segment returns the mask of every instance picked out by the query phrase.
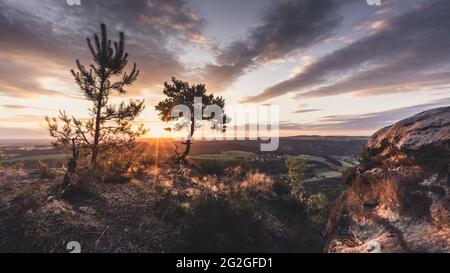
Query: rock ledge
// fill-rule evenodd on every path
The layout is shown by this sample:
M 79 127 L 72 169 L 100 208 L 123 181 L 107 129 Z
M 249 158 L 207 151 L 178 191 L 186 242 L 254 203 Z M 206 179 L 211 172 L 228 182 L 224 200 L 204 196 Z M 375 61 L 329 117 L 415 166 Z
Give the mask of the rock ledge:
M 330 215 L 323 233 L 327 240 L 325 252 L 450 252 L 450 123 L 450 106 L 424 112 L 382 129 L 371 137 L 364 149 L 363 159 L 360 165 L 344 173 L 342 180 L 351 187 L 330 208 Z

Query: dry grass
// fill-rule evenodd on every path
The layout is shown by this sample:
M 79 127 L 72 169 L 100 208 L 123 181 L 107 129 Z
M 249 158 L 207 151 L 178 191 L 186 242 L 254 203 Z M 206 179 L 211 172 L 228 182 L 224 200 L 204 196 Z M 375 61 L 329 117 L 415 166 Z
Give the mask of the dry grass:
M 228 250 L 265 252 L 266 251 L 320 251 L 322 245 L 319 234 L 320 226 L 312 227 L 304 205 L 274 192 L 274 178 L 258 171 L 250 171 L 246 172 L 239 167 L 225 170 L 223 175 L 204 175 L 197 168 L 187 167 L 173 168 L 166 166 L 153 166 L 143 172 L 143 176 L 137 176 L 132 172 L 128 172 L 128 180 L 120 184 L 105 183 L 101 173 L 81 172 L 79 176 L 86 188 L 84 192 L 70 192 L 62 197 L 50 200 L 47 199 L 57 190 L 62 178 L 58 173 L 54 178 L 43 179 L 39 175 L 21 170 L 9 170 L 1 173 L 0 201 L 0 210 L 12 216 L 6 217 L 0 213 L 0 237 L 10 236 L 16 243 L 12 246 L 12 239 L 0 243 L 0 251 L 65 252 L 65 244 L 69 241 L 76 240 L 81 242 L 83 252 L 152 252 L 199 251 L 219 252 Z M 207 236 L 208 238 L 200 240 L 199 236 Z

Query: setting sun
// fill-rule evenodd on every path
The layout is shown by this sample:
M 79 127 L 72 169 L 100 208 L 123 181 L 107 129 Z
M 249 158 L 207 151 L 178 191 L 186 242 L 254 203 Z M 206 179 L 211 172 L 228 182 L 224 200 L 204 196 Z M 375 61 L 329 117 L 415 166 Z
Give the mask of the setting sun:
M 153 125 L 151 126 L 150 127 L 149 136 L 151 137 L 160 138 L 167 137 L 168 135 L 167 131 L 164 130 L 164 128 L 158 125 Z

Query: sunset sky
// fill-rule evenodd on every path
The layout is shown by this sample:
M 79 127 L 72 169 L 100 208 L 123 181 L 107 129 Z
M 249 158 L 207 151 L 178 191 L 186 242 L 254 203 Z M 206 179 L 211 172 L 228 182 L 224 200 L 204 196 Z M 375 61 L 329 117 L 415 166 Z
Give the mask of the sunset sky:
M 106 23 L 111 38 L 117 39 L 119 31 L 124 31 L 131 62 L 136 62 L 141 73 L 136 83 L 128 89 L 129 94 L 114 99 L 145 98 L 147 107 L 140 118 L 148 128 L 161 128 L 154 106 L 162 97 L 162 84 L 173 76 L 194 83 L 206 83 L 209 92 L 224 96 L 228 105 L 249 104 L 280 104 L 280 128 L 283 135 L 369 135 L 381 128 L 401 119 L 425 110 L 450 104 L 450 0 L 381 0 L 382 6 L 369 6 L 365 0 L 148 0 L 81 0 L 81 6 L 69 6 L 65 0 L 0 0 L 0 138 L 48 138 L 44 116 L 57 116 L 59 108 L 79 117 L 87 117 L 89 104 L 83 97 L 70 72 L 77 58 L 88 65 L 90 58 L 85 39 L 98 31 L 100 23 Z

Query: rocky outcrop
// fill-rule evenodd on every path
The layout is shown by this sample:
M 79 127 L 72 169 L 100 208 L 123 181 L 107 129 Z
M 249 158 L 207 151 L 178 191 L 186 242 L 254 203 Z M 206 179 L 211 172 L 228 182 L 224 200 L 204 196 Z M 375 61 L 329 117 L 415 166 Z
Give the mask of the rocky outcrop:
M 360 165 L 343 173 L 343 180 L 350 188 L 330 208 L 329 219 L 323 232 L 327 240 L 325 251 L 330 252 L 450 252 L 450 106 L 424 112 L 380 130 L 370 138 L 364 149 L 363 159 Z

